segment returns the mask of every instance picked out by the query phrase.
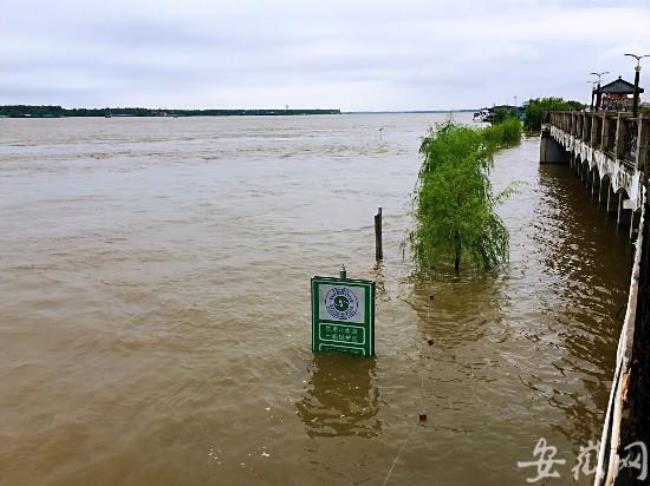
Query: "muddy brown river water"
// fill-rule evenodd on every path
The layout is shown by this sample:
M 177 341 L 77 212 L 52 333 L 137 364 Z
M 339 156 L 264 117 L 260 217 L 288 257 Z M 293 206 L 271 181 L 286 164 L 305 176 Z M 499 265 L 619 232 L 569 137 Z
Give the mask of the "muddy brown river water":
M 551 484 L 571 484 L 579 448 L 600 437 L 629 280 L 628 242 L 566 167 L 538 165 L 538 138 L 497 154 L 493 179 L 498 189 L 517 179 L 527 184 L 499 209 L 511 233 L 511 263 L 499 276 L 416 280 L 400 246 L 412 224 L 409 202 L 419 168 L 418 144 L 429 126 L 447 115 L 408 114 L 254 118 L 0 120 L 0 485 L 380 485 L 384 484 L 499 485 L 522 484 L 537 471 L 516 466 L 518 461 L 534 461 L 533 448 L 542 436 L 567 461 Z M 335 275 L 344 262 L 350 277 L 378 280 L 376 359 L 311 354 L 309 281 L 313 275 Z M 384 209 L 384 264 L 374 266 L 373 215 L 379 205 Z M 590 484 L 592 477 L 581 476 L 575 484 Z

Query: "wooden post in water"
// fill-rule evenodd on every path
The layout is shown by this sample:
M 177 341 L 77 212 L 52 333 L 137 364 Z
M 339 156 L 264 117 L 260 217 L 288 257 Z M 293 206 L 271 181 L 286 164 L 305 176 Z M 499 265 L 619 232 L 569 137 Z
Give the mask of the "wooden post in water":
M 383 260 L 383 255 L 382 232 L 382 209 L 380 206 L 377 213 L 374 218 L 375 235 L 376 251 L 376 262 Z

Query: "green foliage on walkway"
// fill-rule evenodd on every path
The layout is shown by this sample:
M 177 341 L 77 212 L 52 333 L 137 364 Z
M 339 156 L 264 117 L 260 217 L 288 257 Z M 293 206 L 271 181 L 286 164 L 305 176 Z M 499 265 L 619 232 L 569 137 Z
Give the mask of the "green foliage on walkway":
M 561 111 L 580 110 L 584 109 L 585 105 L 576 101 L 566 101 L 561 98 L 549 97 L 547 98 L 543 98 L 531 99 L 525 109 L 525 129 L 528 131 L 537 131 L 541 130 L 542 119 L 544 111 Z
M 419 272 L 428 272 L 453 265 L 457 274 L 463 261 L 469 261 L 478 272 L 492 271 L 508 260 L 509 248 L 509 235 L 507 229 L 495 210 L 496 206 L 513 192 L 514 188 L 510 187 L 499 194 L 494 195 L 489 177 L 493 162 L 493 154 L 497 149 L 518 143 L 521 137 L 521 122 L 509 118 L 506 122 L 483 129 L 474 129 L 449 122 L 439 125 L 423 140 L 420 151 L 424 158 L 419 177 L 415 200 L 416 229 L 410 233 L 410 242 Z

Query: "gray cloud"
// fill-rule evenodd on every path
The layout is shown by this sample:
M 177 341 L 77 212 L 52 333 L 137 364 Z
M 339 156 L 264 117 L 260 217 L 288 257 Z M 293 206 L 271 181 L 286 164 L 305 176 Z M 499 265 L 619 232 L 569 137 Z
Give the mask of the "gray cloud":
M 473 107 L 545 94 L 588 99 L 587 72 L 604 69 L 631 77 L 631 63 L 621 55 L 626 49 L 650 50 L 650 7 L 647 2 L 585 1 L 494 0 L 489 2 L 404 0 L 400 3 L 363 0 L 354 3 L 337 0 L 316 4 L 288 0 L 271 2 L 175 0 L 145 1 L 136 5 L 122 0 L 101 3 L 74 1 L 49 2 L 34 0 L 0 3 L 0 103 L 49 103 L 70 106 L 140 105 L 176 107 L 207 107 L 334 106 L 347 110 Z

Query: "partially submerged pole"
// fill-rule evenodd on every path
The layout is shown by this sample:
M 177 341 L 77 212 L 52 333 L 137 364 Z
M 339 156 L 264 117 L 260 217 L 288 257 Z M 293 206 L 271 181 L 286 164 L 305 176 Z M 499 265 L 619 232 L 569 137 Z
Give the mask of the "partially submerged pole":
M 377 213 L 374 218 L 375 233 L 376 253 L 376 262 L 383 260 L 383 253 L 382 230 L 382 209 L 380 206 Z

